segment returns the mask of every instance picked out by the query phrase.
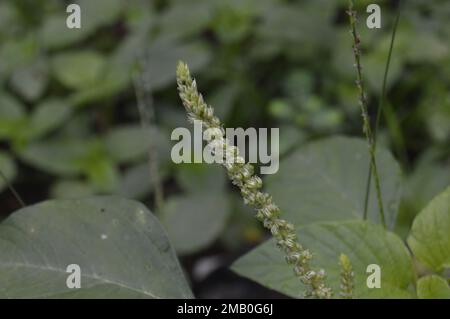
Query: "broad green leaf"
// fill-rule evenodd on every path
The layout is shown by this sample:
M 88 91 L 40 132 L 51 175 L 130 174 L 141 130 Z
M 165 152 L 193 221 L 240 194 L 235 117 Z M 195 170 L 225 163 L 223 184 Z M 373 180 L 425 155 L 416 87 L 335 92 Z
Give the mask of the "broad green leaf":
M 120 178 L 118 168 L 114 162 L 103 153 L 98 153 L 84 161 L 83 167 L 88 178 L 90 182 L 96 191 L 100 193 L 113 193 L 117 190 L 119 186 L 119 182 Z
M 364 73 L 367 74 L 367 82 L 368 86 L 372 91 L 377 93 L 381 91 L 382 87 L 385 66 L 390 44 L 391 36 L 392 35 L 388 34 L 378 44 L 365 58 L 363 58 L 362 62 L 365 69 Z M 393 55 L 391 59 L 389 71 L 389 76 L 386 84 L 388 89 L 394 84 L 402 74 L 403 64 L 403 60 L 397 55 Z
M 406 46 L 404 52 L 408 61 L 414 63 L 427 62 L 433 62 L 441 60 L 445 60 L 448 56 L 449 52 L 449 48 L 436 33 L 430 32 L 426 32 L 425 30 L 421 30 L 421 32 L 414 32 L 415 39 L 414 44 L 411 43 L 410 38 L 410 33 L 405 35 L 405 42 Z
M 7 33 L 11 31 L 8 27 L 11 26 L 11 23 L 14 23 L 18 17 L 18 15 L 17 11 L 12 3 L 8 2 L 4 2 L 0 3 L 0 35 L 1 37 L 2 33 Z
M 355 283 L 354 298 L 410 298 L 412 294 L 409 289 L 414 280 L 412 264 L 412 260 L 402 240 L 394 234 L 385 230 L 381 226 L 361 221 L 343 221 L 313 224 L 297 229 L 300 243 L 310 250 L 313 255 L 312 264 L 315 269 L 324 268 L 327 273 L 327 282 L 338 297 L 340 282 L 340 267 L 338 263 L 340 254 L 344 253 L 350 258 L 355 275 Z M 294 276 L 292 267 L 286 264 L 283 254 L 276 248 L 274 240 L 269 240 L 239 259 L 231 268 L 239 274 L 251 279 L 269 288 L 293 297 L 302 297 L 304 288 L 300 281 Z M 369 275 L 366 271 L 369 264 L 378 264 L 381 268 L 381 288 L 369 289 L 365 283 Z
M 55 76 L 61 83 L 69 88 L 77 90 L 85 88 L 89 88 L 93 85 L 99 82 L 103 73 L 105 65 L 105 60 L 99 53 L 92 51 L 81 51 L 77 52 L 71 52 L 59 54 L 52 59 L 52 71 Z
M 450 186 L 446 190 L 434 198 L 419 214 L 414 220 L 408 240 L 408 243 L 413 253 L 418 260 L 435 271 L 440 272 L 446 268 L 450 268 Z
M 25 107 L 15 98 L 8 94 L 4 92 L 0 91 L 0 118 L 2 121 L 9 120 L 13 120 L 20 119 L 24 117 L 26 113 Z
M 84 181 L 76 180 L 61 180 L 54 183 L 51 188 L 50 193 L 52 198 L 61 199 L 72 199 L 81 198 L 97 194 L 94 188 L 90 183 Z
M 280 153 L 280 157 L 281 157 L 292 151 L 297 147 L 305 142 L 306 134 L 296 126 L 287 124 L 288 125 L 281 125 L 279 133 L 280 133 L 279 144 L 278 148 Z
M 257 29 L 257 35 L 262 38 L 262 42 L 273 41 L 281 45 L 285 44 L 294 51 L 296 46 L 301 47 L 303 52 L 299 52 L 299 54 L 311 54 L 315 48 L 329 45 L 330 41 L 325 41 L 332 38 L 334 31 L 331 24 L 325 22 L 333 19 L 333 11 L 336 3 L 322 0 L 307 3 L 300 5 L 296 4 L 271 6 L 270 3 L 265 8 L 264 16 Z M 319 14 L 323 23 L 318 24 L 316 19 Z M 304 44 L 309 44 L 307 49 Z M 297 32 L 297 30 L 302 30 L 302 32 Z
M 363 215 L 365 194 L 369 165 L 368 147 L 365 141 L 359 138 L 339 137 L 333 137 L 311 143 L 299 149 L 280 162 L 278 173 L 267 178 L 267 189 L 273 196 L 288 220 L 297 225 L 303 225 L 315 222 L 352 219 L 361 219 Z M 390 153 L 380 146 L 377 153 L 377 161 L 387 225 L 391 230 L 395 223 L 400 197 L 401 172 L 398 165 Z M 372 184 L 368 214 L 369 219 L 375 222 L 380 222 L 375 186 Z
M 180 127 L 186 127 L 186 114 L 180 112 L 178 107 L 173 105 L 166 104 L 162 104 L 160 109 L 158 111 L 159 118 L 161 122 L 161 126 L 165 127 L 171 133 L 175 128 Z M 172 147 L 174 142 L 170 142 L 170 147 Z M 168 134 L 169 138 L 170 140 L 170 134 Z M 192 128 L 187 128 L 190 129 Z
M 152 27 L 156 25 L 157 16 L 159 15 L 156 8 L 154 8 L 153 3 L 147 2 L 134 1 L 127 4 L 125 16 L 126 29 L 131 33 L 147 30 Z
M 51 49 L 57 49 L 65 47 L 78 42 L 84 39 L 96 31 L 100 27 L 113 23 L 119 16 L 121 12 L 123 3 L 122 0 L 97 0 L 93 1 L 89 0 L 80 0 L 76 2 L 80 5 L 81 11 L 81 28 L 68 29 L 66 25 L 66 20 L 69 14 L 57 14 L 45 19 L 42 27 L 39 33 L 41 41 L 44 47 Z M 64 10 L 62 7 L 60 10 Z
M 425 119 L 429 130 L 434 140 L 437 142 L 445 143 L 450 137 L 450 125 L 448 125 L 450 122 L 450 94 L 446 88 L 441 91 L 436 92 L 428 99 L 423 102 L 424 106 L 421 107 L 429 111 L 429 115 Z
M 73 112 L 73 113 L 69 120 L 62 126 L 58 130 L 58 135 L 63 139 L 72 139 L 87 138 L 92 136 L 92 128 L 96 121 L 95 117 L 92 117 L 92 113 L 88 112 Z M 69 101 L 68 104 L 73 105 Z
M 90 103 L 97 102 L 103 102 L 112 96 L 119 93 L 122 90 L 127 87 L 129 80 L 129 70 L 125 68 L 121 67 L 116 67 L 109 64 L 106 69 L 101 81 L 97 82 L 95 86 L 86 87 L 74 93 L 69 97 L 69 101 L 76 106 L 84 106 Z
M 293 109 L 289 102 L 285 99 L 275 99 L 270 102 L 269 107 L 268 106 L 270 115 L 277 119 L 283 120 L 287 120 L 292 118 L 293 115 L 294 117 Z
M 10 95 L 0 91 L 0 138 L 9 138 L 13 137 L 15 132 L 17 131 L 17 127 L 25 120 L 26 116 L 26 110 L 24 106 L 20 102 Z
M 218 191 L 223 190 L 226 184 L 226 176 L 222 166 L 215 165 L 194 164 L 181 164 L 176 166 L 177 168 L 176 178 L 178 183 L 185 192 L 202 192 L 214 190 Z
M 229 195 L 230 215 L 227 224 L 220 237 L 220 243 L 222 244 L 232 251 L 237 251 L 241 250 L 243 245 L 252 245 L 254 246 L 258 244 L 265 238 L 266 234 L 261 224 L 254 216 L 254 212 L 252 208 L 244 204 L 239 193 L 233 193 Z
M 159 26 L 164 34 L 179 38 L 185 36 L 194 34 L 201 31 L 208 23 L 212 19 L 211 1 L 207 0 L 200 0 L 202 1 L 188 2 L 181 2 L 171 5 L 158 19 Z
M 19 210 L 0 224 L 0 298 L 190 298 L 192 295 L 173 250 L 164 231 L 154 215 L 143 205 L 134 201 L 109 196 L 78 200 L 62 200 L 48 201 Z M 65 283 L 68 277 L 67 266 L 75 263 L 81 267 L 81 289 L 69 289 Z
M 233 83 L 226 85 L 220 87 L 209 95 L 208 99 L 214 107 L 215 115 L 224 120 L 228 118 L 232 111 L 234 105 L 239 93 L 239 86 Z
M 94 86 L 84 88 L 73 95 L 71 99 L 75 105 L 86 105 L 86 104 L 104 100 L 118 93 L 126 88 L 130 84 L 132 66 L 136 59 L 138 52 L 141 52 L 143 43 L 147 40 L 139 34 L 136 35 L 132 34 L 126 38 L 120 43 L 115 51 L 109 56 L 105 66 L 104 74 L 101 81 Z
M 161 138 L 158 131 L 155 129 L 149 132 L 143 129 L 141 125 L 125 125 L 117 127 L 110 131 L 106 137 L 106 146 L 113 159 L 118 162 L 127 162 L 142 158 L 142 157 L 148 153 L 149 149 L 149 141 L 151 138 L 155 138 L 159 141 Z
M 419 279 L 417 283 L 417 293 L 419 298 L 424 299 L 450 299 L 450 287 L 447 281 L 443 278 L 439 276 L 435 275 L 430 275 Z
M 13 140 L 15 147 L 21 148 L 29 142 L 42 136 L 61 125 L 67 120 L 72 113 L 72 107 L 66 101 L 55 99 L 48 99 L 36 105 L 31 114 L 27 114 L 24 106 L 19 102 L 8 95 L 0 96 L 0 126 L 0 137 L 5 137 Z
M 83 169 L 81 162 L 84 158 L 86 158 L 89 151 L 89 141 L 79 140 L 50 140 L 46 141 L 32 143 L 22 150 L 19 153 L 20 158 L 27 163 L 39 169 L 53 174 L 71 176 L 81 173 Z
M 395 229 L 396 233 L 405 239 L 408 235 L 415 216 L 438 194 L 445 190 L 450 183 L 450 165 L 444 165 L 438 161 L 432 158 L 428 158 L 430 154 L 423 156 L 410 175 L 406 178 L 403 189 L 403 193 L 398 216 L 397 223 Z
M 0 193 L 4 190 L 6 186 L 6 181 L 3 179 L 6 178 L 9 183 L 12 183 L 17 174 L 17 169 L 14 161 L 8 154 L 4 152 L 0 152 L 0 173 L 4 176 L 0 176 Z
M 211 24 L 212 29 L 221 42 L 226 43 L 238 43 L 241 41 L 253 31 L 253 22 L 255 18 L 254 6 L 250 7 L 233 8 L 228 4 L 218 5 L 218 6 Z
M 15 92 L 16 92 L 26 100 L 29 101 L 34 101 L 38 99 L 43 93 L 47 85 L 48 81 L 48 66 L 46 60 L 41 58 L 35 61 L 29 65 L 24 66 L 14 71 L 11 78 L 11 85 Z
M 143 129 L 141 125 L 120 125 L 122 126 L 117 126 L 109 132 L 105 138 L 105 146 L 109 155 L 115 161 L 119 163 L 130 162 L 134 162 L 145 157 L 153 156 L 149 152 L 156 152 L 157 154 L 159 164 L 161 164 L 170 158 L 170 151 L 168 141 L 169 137 L 159 128 L 155 126 Z
M 160 89 L 175 81 L 175 76 L 174 67 L 178 60 L 182 59 L 188 63 L 192 72 L 197 72 L 202 68 L 206 66 L 210 59 L 210 54 L 206 47 L 194 44 L 189 44 L 183 45 L 176 43 L 160 41 L 155 41 L 148 50 L 148 53 L 149 73 L 156 75 L 151 77 L 148 85 L 154 90 Z
M 36 37 L 35 38 L 31 32 L 27 35 L 21 36 L 19 37 L 15 36 L 12 40 L 2 44 L 0 47 L 0 69 L 2 72 L 0 79 L 9 74 L 15 69 L 31 63 L 38 57 L 39 51 L 39 44 Z
M 91 31 L 83 26 L 79 29 L 76 28 L 72 29 L 67 28 L 66 22 L 67 16 L 66 14 L 58 14 L 49 17 L 45 19 L 43 24 L 39 32 L 39 36 L 41 40 L 42 45 L 47 48 L 51 49 L 55 49 L 62 48 L 80 41 L 88 36 Z M 82 19 L 84 17 L 82 12 Z
M 18 154 L 22 160 L 31 165 L 46 172 L 62 176 L 73 176 L 81 174 L 88 174 L 91 179 L 98 181 L 111 181 L 115 179 L 107 178 L 113 176 L 111 166 L 114 166 L 101 140 L 95 138 L 85 139 L 69 139 L 52 139 L 44 141 L 34 142 L 21 149 Z
M 149 162 L 147 161 L 134 166 L 133 166 L 125 170 L 121 178 L 118 193 L 122 196 L 129 198 L 139 199 L 144 197 L 153 191 L 154 187 L 154 177 L 150 173 Z M 167 176 L 168 172 L 164 167 L 159 167 L 158 171 L 160 182 Z
M 226 198 L 222 192 L 204 192 L 185 196 L 171 197 L 163 208 L 162 221 L 174 246 L 178 253 L 183 254 L 187 254 L 195 252 L 208 246 L 218 237 L 225 226 L 226 221 L 229 211 Z
M 145 51 L 148 64 L 149 80 L 147 84 L 149 89 L 155 91 L 163 88 L 175 81 L 175 73 L 172 67 L 181 59 L 188 61 L 192 71 L 193 72 L 200 70 L 209 62 L 210 54 L 205 46 L 194 44 L 185 44 L 173 43 L 172 40 L 158 39 Z M 92 87 L 87 86 L 82 90 L 75 93 L 71 98 L 74 105 L 83 105 L 109 97 L 128 87 L 130 80 L 130 72 L 138 53 L 142 51 L 142 41 L 146 40 L 141 38 L 137 37 L 130 37 L 113 55 L 107 65 L 101 80 L 96 86 Z
M 92 30 L 114 23 L 115 20 L 119 18 L 123 9 L 124 5 L 127 1 L 119 0 L 98 0 L 94 1 L 88 0 L 79 0 L 78 2 L 83 11 L 83 19 L 84 26 L 82 27 Z
M 49 99 L 51 100 L 46 100 L 41 103 L 37 105 L 31 116 L 29 126 L 30 134 L 35 138 L 39 137 L 55 129 L 63 124 L 71 115 L 73 110 L 72 106 L 63 100 L 53 99 Z

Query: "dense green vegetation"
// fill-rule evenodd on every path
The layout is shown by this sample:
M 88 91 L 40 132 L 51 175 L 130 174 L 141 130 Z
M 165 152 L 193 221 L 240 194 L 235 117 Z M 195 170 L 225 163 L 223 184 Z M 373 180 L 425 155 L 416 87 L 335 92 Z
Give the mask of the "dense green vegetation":
M 220 256 L 218 268 L 225 268 L 236 260 L 232 270 L 288 296 L 301 297 L 302 288 L 271 241 L 260 244 L 268 235 L 244 204 L 220 167 L 200 164 L 174 164 L 170 158 L 170 132 L 176 127 L 190 127 L 176 92 L 175 67 L 180 58 L 188 63 L 206 98 L 226 127 L 280 127 L 280 172 L 264 179 L 266 188 L 280 207 L 284 217 L 298 227 L 299 238 L 317 257 L 313 264 L 326 269 L 334 290 L 339 290 L 339 254 L 348 255 L 355 272 L 355 297 L 449 297 L 448 270 L 450 264 L 449 213 L 450 153 L 450 2 L 404 0 L 388 77 L 386 101 L 378 134 L 378 163 L 388 232 L 380 227 L 375 187 L 371 188 L 368 217 L 372 223 L 362 221 L 369 157 L 363 136 L 348 20 L 345 1 L 221 0 L 81 0 L 82 29 L 65 29 L 65 5 L 60 0 L 8 0 L 0 2 L 0 171 L 0 218 L 7 218 L 0 226 L 0 279 L 9 278 L 11 287 L 0 287 L 0 297 L 84 296 L 161 297 L 192 297 L 174 253 L 180 258 L 196 296 L 213 297 L 207 280 L 217 272 L 216 266 L 199 275 L 197 266 L 209 258 Z M 42 271 L 36 280 L 50 284 L 28 291 L 21 272 L 13 273 L 2 261 L 23 265 L 19 252 L 28 252 L 27 264 L 40 264 L 42 256 L 32 255 L 37 251 L 50 255 L 70 245 L 85 247 L 96 240 L 89 258 L 78 263 L 89 271 L 89 289 L 55 294 L 53 289 L 65 284 L 65 272 L 57 276 Z M 367 5 L 375 1 L 364 1 L 357 4 L 369 113 L 373 121 L 377 111 L 395 16 L 395 2 L 377 1 L 382 8 L 382 28 L 370 30 L 364 26 Z M 386 266 L 385 289 L 373 292 L 364 288 L 366 264 L 377 263 Z M 115 256 L 110 243 L 127 250 L 142 261 L 155 260 L 153 265 L 136 264 L 131 278 L 121 272 L 120 267 L 127 267 L 127 255 Z M 171 283 L 171 273 L 157 268 L 159 260 L 167 260 L 181 286 Z M 49 265 L 64 272 L 67 254 L 60 258 L 48 258 Z M 5 177 L 29 207 L 14 213 L 21 205 L 6 184 Z M 35 236 L 36 246 L 24 246 L 25 234 Z M 130 231 L 126 224 L 136 231 L 128 243 L 122 238 Z M 121 198 L 137 199 L 151 209 L 154 215 L 144 206 Z M 102 258 L 123 266 L 111 267 L 102 263 Z M 381 249 L 375 260 L 366 252 Z M 259 244 L 253 251 L 237 260 L 246 250 Z M 153 228 L 152 238 L 144 238 L 147 230 Z M 248 282 L 232 277 L 237 286 Z M 153 279 L 140 283 L 139 275 Z M 84 212 L 81 220 L 72 215 L 78 212 Z M 8 240 L 21 244 L 10 248 Z M 107 241 L 100 237 L 110 232 Z M 101 208 L 110 215 L 100 215 Z M 52 201 L 30 206 L 48 199 Z

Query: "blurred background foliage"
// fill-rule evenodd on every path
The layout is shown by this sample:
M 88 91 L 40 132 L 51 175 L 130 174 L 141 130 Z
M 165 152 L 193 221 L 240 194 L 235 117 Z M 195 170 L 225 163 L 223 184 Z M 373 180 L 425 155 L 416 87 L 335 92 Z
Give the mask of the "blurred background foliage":
M 0 168 L 28 204 L 51 198 L 72 198 L 96 194 L 113 193 L 143 201 L 158 213 L 194 282 L 194 291 L 199 295 L 210 293 L 204 279 L 242 252 L 265 238 L 265 234 L 229 184 L 222 168 L 203 165 L 174 165 L 170 159 L 170 133 L 174 127 L 190 127 L 176 92 L 175 68 L 178 58 L 187 61 L 198 80 L 207 100 L 228 127 L 280 127 L 282 157 L 308 141 L 333 134 L 361 136 L 361 124 L 346 9 L 347 1 L 311 0 L 297 1 L 277 0 L 79 0 L 82 12 L 82 28 L 70 30 L 65 27 L 67 2 L 59 0 L 1 0 L 0 5 Z M 403 168 L 404 181 L 403 194 L 396 230 L 405 237 L 415 214 L 450 182 L 450 2 L 443 0 L 404 0 L 387 87 L 388 106 L 382 118 L 379 141 L 389 147 Z M 382 28 L 370 30 L 365 27 L 366 6 L 374 1 L 358 1 L 364 70 L 372 117 L 376 114 L 395 13 L 396 1 L 376 1 L 382 7 Z M 5 217 L 20 206 L 0 179 L 0 214 Z M 148 163 L 157 154 L 157 171 L 164 193 L 164 201 L 159 210 L 154 207 L 153 193 L 156 183 Z M 143 128 L 137 101 L 140 93 L 146 96 L 144 106 L 149 110 L 151 123 Z M 141 89 L 132 82 L 135 74 L 141 74 Z

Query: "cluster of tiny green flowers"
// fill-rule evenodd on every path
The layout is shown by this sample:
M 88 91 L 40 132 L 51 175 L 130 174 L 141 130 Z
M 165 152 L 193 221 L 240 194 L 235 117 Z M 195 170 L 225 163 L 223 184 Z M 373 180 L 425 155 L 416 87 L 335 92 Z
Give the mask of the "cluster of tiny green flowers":
M 340 292 L 340 296 L 345 299 L 352 299 L 353 297 L 354 283 L 354 274 L 352 266 L 350 261 L 347 255 L 343 254 L 341 254 L 339 260 L 339 261 L 341 268 L 341 273 L 340 277 L 341 279 Z
M 245 203 L 256 210 L 256 216 L 272 234 L 276 240 L 277 245 L 285 254 L 287 263 L 293 266 L 295 275 L 308 287 L 305 297 L 324 298 L 332 298 L 332 290 L 324 284 L 326 274 L 324 270 L 315 271 L 311 269 L 310 262 L 312 255 L 309 250 L 304 248 L 299 242 L 293 225 L 280 217 L 280 209 L 275 204 L 269 194 L 260 191 L 263 184 L 261 178 L 255 175 L 253 166 L 245 161 L 239 154 L 237 147 L 230 145 L 224 135 L 220 120 L 215 116 L 212 108 L 205 103 L 202 95 L 198 92 L 196 82 L 192 79 L 187 64 L 179 62 L 177 68 L 177 83 L 180 97 L 190 119 L 200 121 L 208 129 L 205 135 L 207 141 L 214 144 L 214 149 L 221 150 L 221 155 L 225 159 L 223 163 L 233 184 L 239 187 Z

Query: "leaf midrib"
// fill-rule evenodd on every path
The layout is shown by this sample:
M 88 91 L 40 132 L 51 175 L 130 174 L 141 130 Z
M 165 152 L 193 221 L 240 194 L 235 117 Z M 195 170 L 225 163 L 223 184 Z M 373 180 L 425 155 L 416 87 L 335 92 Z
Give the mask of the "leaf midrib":
M 149 296 L 156 299 L 161 299 L 162 297 L 154 295 L 150 292 L 144 290 L 140 290 L 120 282 L 114 281 L 101 277 L 95 275 L 82 273 L 81 276 L 87 278 L 99 281 L 102 283 L 116 285 L 123 288 L 127 289 Z M 20 267 L 38 269 L 42 271 L 56 272 L 60 273 L 69 274 L 65 270 L 57 268 L 46 266 L 48 267 L 26 263 L 4 263 L 0 262 L 0 267 L 5 268 L 9 267 L 14 268 Z

